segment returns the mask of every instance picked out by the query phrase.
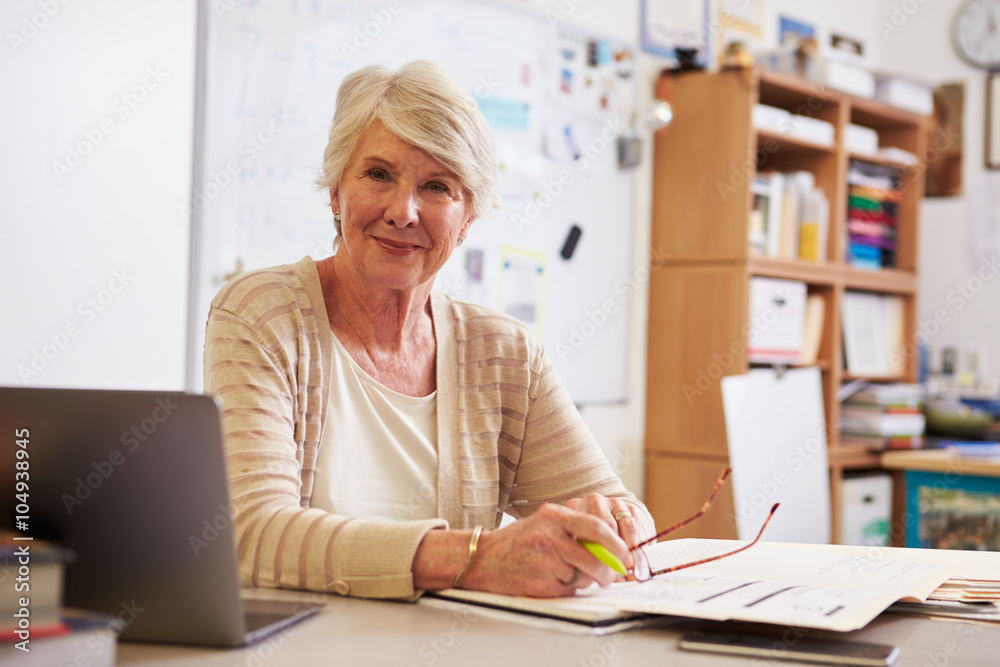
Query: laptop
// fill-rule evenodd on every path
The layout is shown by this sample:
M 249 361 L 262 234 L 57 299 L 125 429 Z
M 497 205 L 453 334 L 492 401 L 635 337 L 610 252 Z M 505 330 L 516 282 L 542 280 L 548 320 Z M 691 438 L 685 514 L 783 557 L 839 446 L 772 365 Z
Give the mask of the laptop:
M 0 387 L 0 479 L 4 488 L 14 487 L 17 441 L 27 441 L 29 484 L 28 513 L 11 492 L 0 495 L 0 526 L 63 546 L 67 551 L 64 605 L 106 613 L 122 620 L 121 639 L 228 647 L 252 644 L 319 611 L 314 594 L 308 603 L 280 600 L 241 599 L 225 469 L 219 406 L 211 396 L 172 392 Z M 25 520 L 28 531 L 15 524 Z

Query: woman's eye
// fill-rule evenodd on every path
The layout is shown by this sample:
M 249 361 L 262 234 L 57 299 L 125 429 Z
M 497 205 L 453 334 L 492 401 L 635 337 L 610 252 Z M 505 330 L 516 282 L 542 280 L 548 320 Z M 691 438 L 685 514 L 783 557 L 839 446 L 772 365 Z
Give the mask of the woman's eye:
M 448 187 L 443 183 L 435 181 L 427 184 L 425 187 L 435 192 L 448 193 L 449 191 Z
M 366 175 L 374 179 L 379 181 L 388 180 L 389 176 L 388 172 L 384 168 L 372 168 L 367 171 Z

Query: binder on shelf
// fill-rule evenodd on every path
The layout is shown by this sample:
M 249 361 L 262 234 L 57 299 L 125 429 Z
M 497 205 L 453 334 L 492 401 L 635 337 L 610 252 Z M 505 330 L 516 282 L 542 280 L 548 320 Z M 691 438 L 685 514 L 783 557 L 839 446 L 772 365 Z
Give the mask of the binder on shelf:
M 801 359 L 804 337 L 806 290 L 805 282 L 768 278 L 756 276 L 750 279 L 750 326 L 748 346 L 748 361 L 755 363 L 772 363 L 785 364 L 796 363 Z
M 827 198 L 821 189 L 816 187 L 814 174 L 808 171 L 787 172 L 764 172 L 757 174 L 751 186 L 753 200 L 749 221 L 748 245 L 752 253 L 769 257 L 815 261 L 822 261 L 826 259 L 829 218 L 829 206 Z
M 800 259 L 818 262 L 826 260 L 829 212 L 829 203 L 822 190 L 814 187 L 803 194 L 801 219 L 799 223 L 799 240 L 798 255 Z
M 842 300 L 842 317 L 845 366 L 849 373 L 874 377 L 900 375 L 905 369 L 905 357 L 899 353 L 903 340 L 904 303 L 900 296 L 846 290 Z
M 761 254 L 771 257 L 777 257 L 780 245 L 781 229 L 782 196 L 784 189 L 784 175 L 777 172 L 763 172 L 756 175 L 752 188 L 754 199 L 754 211 L 760 211 L 760 219 L 763 224 L 762 238 L 755 239 L 751 237 L 751 246 L 762 250 Z
M 812 365 L 817 362 L 822 336 L 825 313 L 825 300 L 820 294 L 812 294 L 807 297 L 805 308 L 803 343 L 800 363 L 804 365 Z

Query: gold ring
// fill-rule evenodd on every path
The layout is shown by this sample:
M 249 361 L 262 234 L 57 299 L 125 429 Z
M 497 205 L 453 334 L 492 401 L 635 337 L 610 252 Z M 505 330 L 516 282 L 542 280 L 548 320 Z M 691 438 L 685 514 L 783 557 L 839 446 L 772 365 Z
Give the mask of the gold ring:
M 631 514 L 625 510 L 620 510 L 615 512 L 613 516 L 617 523 L 626 518 L 632 518 Z

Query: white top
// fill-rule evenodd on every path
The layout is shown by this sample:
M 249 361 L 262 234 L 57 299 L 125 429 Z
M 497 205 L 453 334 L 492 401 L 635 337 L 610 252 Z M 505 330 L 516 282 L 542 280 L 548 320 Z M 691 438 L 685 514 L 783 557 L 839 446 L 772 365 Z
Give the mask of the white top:
M 350 356 L 334 335 L 329 405 L 316 467 L 311 506 L 349 517 L 406 521 L 437 517 L 437 472 L 438 466 L 436 392 L 424 397 L 405 396 L 386 387 L 367 374 Z

